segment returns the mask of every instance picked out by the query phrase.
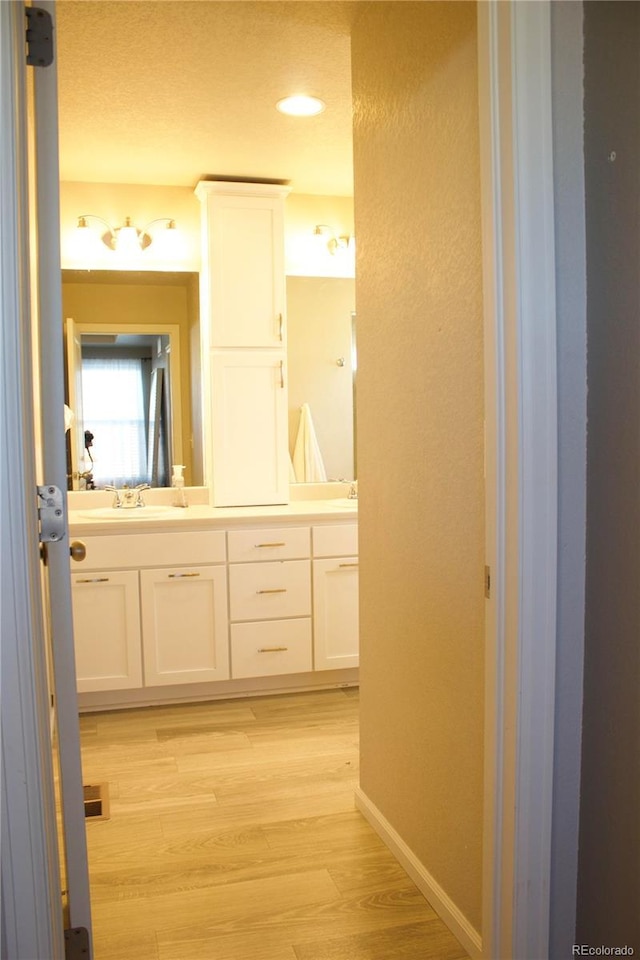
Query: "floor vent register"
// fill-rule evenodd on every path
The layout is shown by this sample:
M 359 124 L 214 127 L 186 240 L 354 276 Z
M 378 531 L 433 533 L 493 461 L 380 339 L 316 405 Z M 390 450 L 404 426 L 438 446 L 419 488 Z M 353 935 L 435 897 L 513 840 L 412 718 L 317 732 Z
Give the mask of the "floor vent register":
M 83 785 L 84 805 L 84 813 L 85 819 L 102 820 L 109 819 L 109 792 L 107 783 L 93 785 Z

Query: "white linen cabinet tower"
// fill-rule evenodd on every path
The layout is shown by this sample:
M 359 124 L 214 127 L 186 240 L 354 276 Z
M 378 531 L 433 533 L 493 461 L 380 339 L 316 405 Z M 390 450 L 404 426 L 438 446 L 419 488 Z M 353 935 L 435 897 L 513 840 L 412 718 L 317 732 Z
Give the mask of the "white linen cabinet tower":
M 286 325 L 286 295 L 284 253 L 284 201 L 290 189 L 283 185 L 226 181 L 200 181 L 195 192 L 202 205 L 201 337 L 205 418 L 205 468 L 214 506 L 234 506 L 288 503 L 289 468 L 288 439 Z

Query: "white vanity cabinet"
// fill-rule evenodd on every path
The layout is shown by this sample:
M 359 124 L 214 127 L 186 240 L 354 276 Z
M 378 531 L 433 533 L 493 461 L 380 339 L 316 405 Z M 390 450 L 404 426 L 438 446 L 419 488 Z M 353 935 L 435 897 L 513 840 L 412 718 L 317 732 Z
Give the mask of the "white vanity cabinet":
M 314 669 L 319 671 L 359 666 L 359 625 L 357 524 L 313 526 L 313 569 Z
M 225 679 L 229 677 L 226 553 L 224 531 L 199 531 L 182 533 L 138 533 L 85 537 L 86 555 L 81 573 L 72 572 L 72 591 L 78 692 L 107 691 Z
M 77 676 L 80 709 L 102 709 L 326 687 L 357 682 L 358 648 L 358 570 L 357 521 L 343 517 L 325 517 L 326 505 L 293 505 L 281 508 L 217 511 L 195 507 L 181 518 L 149 523 L 124 519 L 87 533 L 79 523 L 71 533 L 86 544 L 86 558 L 71 565 Z
M 231 674 L 233 678 L 254 677 L 307 672 L 312 669 L 310 528 L 285 527 L 249 530 L 233 530 L 228 533 L 231 658 Z
M 201 344 L 206 416 L 205 472 L 211 479 L 214 506 L 232 506 L 287 503 L 289 478 L 286 356 L 286 293 L 284 259 L 284 200 L 290 189 L 282 185 L 215 181 L 201 181 L 195 191 L 202 205 Z
M 131 689 L 142 687 L 141 636 L 137 571 L 98 570 L 90 572 L 75 573 L 71 576 L 77 684 L 78 692 Z

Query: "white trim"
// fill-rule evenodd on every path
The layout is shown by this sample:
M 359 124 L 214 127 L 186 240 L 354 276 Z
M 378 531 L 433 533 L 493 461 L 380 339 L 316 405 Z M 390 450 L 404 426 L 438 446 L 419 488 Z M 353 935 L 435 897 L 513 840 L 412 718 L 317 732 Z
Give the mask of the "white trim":
M 64 951 L 47 687 L 47 671 L 39 570 L 33 426 L 32 360 L 28 332 L 31 307 L 29 292 L 29 266 L 25 52 L 25 20 L 23 3 L 0 3 L 0 314 L 0 383 L 1 482 L 3 491 L 1 576 L 2 596 L 2 957 L 63 959 Z
M 491 572 L 491 597 L 485 604 L 485 697 L 482 914 L 483 954 L 489 960 L 495 954 L 501 915 L 501 874 L 503 831 L 503 796 L 500 787 L 503 775 L 504 739 L 500 720 L 504 711 L 503 697 L 505 609 L 504 569 L 505 437 L 505 412 L 503 372 L 504 316 L 502 266 L 502 234 L 495 226 L 501 222 L 501 190 L 502 176 L 497 113 L 500 90 L 496 12 L 489 4 L 481 3 L 478 7 L 478 63 L 483 251 L 485 457 L 485 561 Z
M 495 508 L 495 543 L 487 544 L 487 555 L 493 559 L 493 600 L 487 605 L 486 754 L 483 924 L 485 957 L 539 958 L 548 955 L 550 864 L 554 731 L 557 534 L 557 413 L 554 225 L 551 119 L 550 9 L 548 0 L 532 3 L 490 1 L 479 5 L 479 41 L 481 124 L 483 131 L 482 168 L 487 394 L 487 489 L 495 491 L 495 503 L 488 502 L 488 521 Z
M 64 434 L 64 377 L 60 233 L 57 69 L 55 60 L 48 68 L 35 68 L 34 77 L 35 164 L 37 269 L 36 274 L 41 426 L 43 482 L 67 490 L 67 470 Z M 66 531 L 62 538 L 49 544 L 47 574 L 49 593 L 48 615 L 51 630 L 62 825 L 66 870 L 67 902 L 70 927 L 86 927 L 91 941 L 91 915 L 76 683 L 68 538 Z M 39 0 L 39 6 L 51 13 L 56 37 L 54 0 Z
M 406 871 L 425 898 L 472 958 L 480 958 L 482 954 L 481 936 L 409 847 L 376 806 L 358 786 L 355 792 L 355 802 L 357 807 Z
M 514 104 L 516 157 L 515 178 L 519 246 L 517 251 L 519 308 L 521 434 L 519 462 L 520 478 L 521 593 L 518 691 L 520 696 L 518 726 L 513 950 L 516 957 L 537 958 L 549 955 L 549 936 L 555 692 L 557 557 L 557 404 L 555 257 L 551 92 L 550 5 L 546 3 L 513 5 Z

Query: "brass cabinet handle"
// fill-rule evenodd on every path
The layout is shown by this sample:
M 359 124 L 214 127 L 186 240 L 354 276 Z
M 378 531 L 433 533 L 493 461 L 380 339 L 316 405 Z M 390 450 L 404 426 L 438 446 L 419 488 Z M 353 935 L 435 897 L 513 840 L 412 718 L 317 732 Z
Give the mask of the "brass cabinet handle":
M 280 373 L 280 389 L 284 389 L 285 384 L 284 379 L 284 361 L 281 360 L 279 363 Z
M 170 578 L 180 578 L 199 577 L 201 573 L 197 572 L 187 572 L 183 573 L 172 573 L 167 576 Z
M 283 652 L 288 650 L 288 647 L 282 646 L 275 646 L 277 647 L 262 648 L 258 648 L 257 653 L 277 652 Z
M 348 562 L 344 563 L 340 563 L 339 566 L 341 568 L 354 567 L 358 567 L 360 563 L 356 562 Z
M 280 312 L 277 317 L 278 329 L 278 336 L 280 341 L 283 342 L 283 314 L 284 313 Z
M 285 542 L 266 542 L 264 543 L 260 543 L 254 544 L 255 548 L 271 548 L 287 546 Z
M 278 588 L 274 589 L 265 589 L 257 590 L 256 593 L 260 595 L 261 594 L 274 594 L 283 593 L 287 592 L 287 588 Z
M 70 555 L 72 559 L 77 562 L 85 561 L 86 557 L 86 547 L 85 543 L 79 540 L 73 540 L 70 545 Z
M 106 577 L 98 577 L 96 578 L 79 579 L 74 582 L 81 584 L 92 583 L 100 583 L 109 582 L 110 578 Z

